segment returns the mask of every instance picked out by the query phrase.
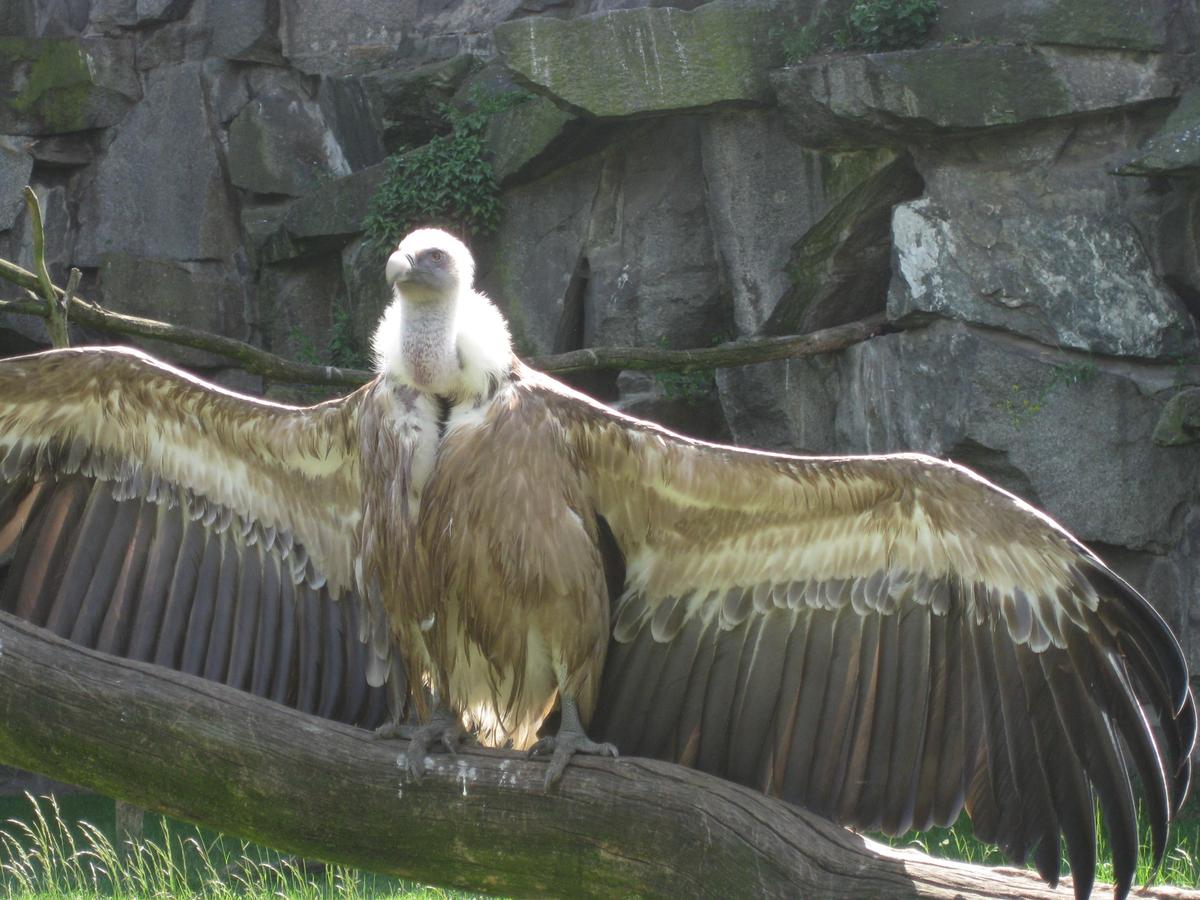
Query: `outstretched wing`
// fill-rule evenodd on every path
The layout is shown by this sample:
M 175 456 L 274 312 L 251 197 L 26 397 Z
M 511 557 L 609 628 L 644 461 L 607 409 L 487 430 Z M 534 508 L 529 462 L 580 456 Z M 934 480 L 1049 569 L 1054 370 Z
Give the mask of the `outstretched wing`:
M 632 753 L 671 759 L 755 786 L 852 826 L 891 833 L 953 822 L 965 804 L 977 834 L 1021 862 L 1032 853 L 1042 876 L 1056 883 L 1063 838 L 1079 896 L 1089 893 L 1095 869 L 1094 793 L 1098 795 L 1113 848 L 1119 897 L 1131 886 L 1138 849 L 1134 785 L 1139 780 L 1157 862 L 1165 848 L 1167 826 L 1187 791 L 1196 720 L 1182 653 L 1168 626 L 1142 597 L 1049 518 L 961 467 L 922 456 L 799 459 L 696 443 L 591 404 L 545 384 L 590 481 L 596 510 L 606 521 L 626 563 L 624 589 L 614 609 L 613 630 L 592 736 Z
M 372 631 L 353 585 L 352 558 L 360 511 L 355 433 L 359 394 L 309 408 L 286 407 L 227 392 L 131 349 L 105 348 L 54 351 L 0 362 L 0 608 L 90 647 L 200 675 L 331 718 L 371 726 L 387 714 L 384 691 L 367 687 L 366 670 L 381 663 L 359 637 Z

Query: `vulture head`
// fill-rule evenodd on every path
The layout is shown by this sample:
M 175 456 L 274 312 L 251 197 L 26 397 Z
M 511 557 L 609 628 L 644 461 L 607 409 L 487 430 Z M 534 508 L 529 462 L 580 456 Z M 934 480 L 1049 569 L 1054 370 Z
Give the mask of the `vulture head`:
M 456 299 L 461 291 L 471 291 L 474 277 L 474 262 L 469 250 L 460 240 L 441 230 L 428 228 L 415 231 L 408 235 L 389 258 L 386 265 L 386 278 L 395 295 L 416 303 L 431 303 Z
M 461 398 L 487 395 L 511 369 L 513 358 L 510 335 L 504 318 L 487 298 L 473 289 L 475 267 L 472 255 L 462 241 L 443 230 L 428 228 L 415 231 L 406 236 L 386 262 L 386 278 L 394 296 L 372 340 L 378 372 L 436 395 Z

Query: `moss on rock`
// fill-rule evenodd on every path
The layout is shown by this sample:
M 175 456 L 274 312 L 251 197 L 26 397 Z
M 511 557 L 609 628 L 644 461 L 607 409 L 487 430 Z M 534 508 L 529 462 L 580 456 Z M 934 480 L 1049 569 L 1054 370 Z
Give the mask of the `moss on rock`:
M 495 31 L 496 45 L 516 76 L 592 116 L 615 117 L 696 108 L 731 102 L 766 102 L 771 95 L 766 72 L 780 61 L 780 52 L 768 35 L 773 14 L 764 9 L 714 2 L 690 12 L 668 7 L 612 11 L 568 20 L 534 16 L 502 24 Z

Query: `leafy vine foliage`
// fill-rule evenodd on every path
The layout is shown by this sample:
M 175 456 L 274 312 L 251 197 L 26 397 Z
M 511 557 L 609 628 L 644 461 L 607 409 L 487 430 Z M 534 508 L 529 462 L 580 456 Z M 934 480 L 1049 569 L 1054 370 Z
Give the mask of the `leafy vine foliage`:
M 392 247 L 411 229 L 418 226 L 441 226 L 465 235 L 492 233 L 498 226 L 502 209 L 499 187 L 486 151 L 486 129 L 493 116 L 529 98 L 524 92 L 487 93 L 477 88 L 470 92 L 468 105 L 464 110 L 444 103 L 439 111 L 449 127 L 448 133 L 435 137 L 424 145 L 404 150 L 389 157 L 386 178 L 373 197 L 369 213 L 364 222 L 367 237 L 380 249 Z
M 939 12 L 939 0 L 857 0 L 848 12 L 844 40 L 848 48 L 859 48 L 871 51 L 884 51 L 918 46 L 933 27 Z

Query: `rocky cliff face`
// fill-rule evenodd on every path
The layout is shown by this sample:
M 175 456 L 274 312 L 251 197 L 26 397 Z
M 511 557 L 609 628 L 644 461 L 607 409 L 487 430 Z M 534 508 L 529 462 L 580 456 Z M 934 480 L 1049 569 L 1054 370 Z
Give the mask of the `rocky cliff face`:
M 72 264 L 85 270 L 84 292 L 116 308 L 199 326 L 299 355 L 327 345 L 337 322 L 361 343 L 386 298 L 377 261 L 362 239 L 363 220 L 390 151 L 424 142 L 444 127 L 437 108 L 478 86 L 521 86 L 534 97 L 495 116 L 487 134 L 506 209 L 499 231 L 475 240 L 483 286 L 506 309 L 524 353 L 609 344 L 702 346 L 731 337 L 802 332 L 885 311 L 897 330 L 829 357 L 719 371 L 713 378 L 595 377 L 587 385 L 600 396 L 693 433 L 773 449 L 816 453 L 921 450 L 964 462 L 1053 514 L 1156 600 L 1200 665 L 1200 603 L 1200 181 L 1200 84 L 1195 0 L 1043 0 L 998 4 L 981 0 L 943 0 L 938 28 L 921 49 L 883 53 L 829 53 L 787 66 L 785 39 L 803 24 L 834 22 L 849 0 L 650 2 L 635 0 L 399 0 L 0 0 L 0 255 L 29 264 L 19 187 L 33 182 L 44 204 L 55 280 Z M 0 351 L 25 351 L 45 340 L 35 323 L 0 318 Z M 263 387 L 198 353 L 155 348 L 230 385 Z

